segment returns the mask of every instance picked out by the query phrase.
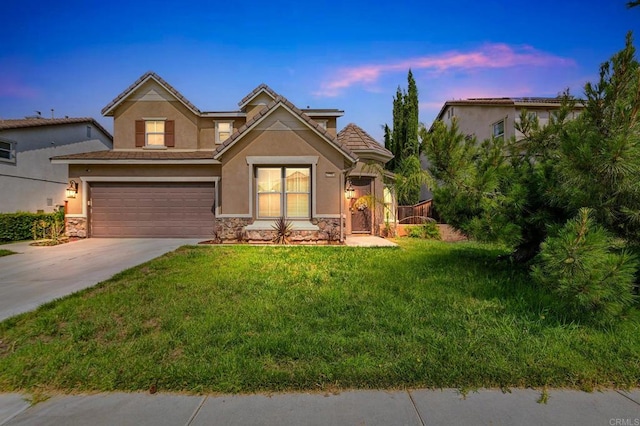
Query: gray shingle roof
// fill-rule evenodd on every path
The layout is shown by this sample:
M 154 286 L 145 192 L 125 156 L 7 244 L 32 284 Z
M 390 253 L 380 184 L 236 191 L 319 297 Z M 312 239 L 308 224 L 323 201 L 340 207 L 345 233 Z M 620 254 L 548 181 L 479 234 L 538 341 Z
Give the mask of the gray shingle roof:
M 106 135 L 108 138 L 113 139 L 112 135 L 101 125 L 94 119 L 89 117 L 73 118 L 42 118 L 9 119 L 0 119 L 0 130 L 27 128 L 73 124 L 80 124 L 85 123 L 93 125 Z

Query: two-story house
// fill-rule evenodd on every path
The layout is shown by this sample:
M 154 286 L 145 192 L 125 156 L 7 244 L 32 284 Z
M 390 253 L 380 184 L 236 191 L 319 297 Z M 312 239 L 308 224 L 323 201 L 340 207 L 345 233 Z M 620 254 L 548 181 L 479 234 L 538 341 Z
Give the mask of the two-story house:
M 369 161 L 385 164 L 393 155 L 354 124 L 337 133 L 337 120 L 344 112 L 337 109 L 300 109 L 263 83 L 241 100 L 237 111 L 201 111 L 168 83 L 151 71 L 142 76 L 103 109 L 103 114 L 114 119 L 114 149 L 99 152 L 59 156 L 51 160 L 55 164 L 68 164 L 70 178 L 79 183 L 77 196 L 69 201 L 67 234 L 94 237 L 197 237 L 231 240 L 269 241 L 273 235 L 272 225 L 277 218 L 284 217 L 293 224 L 293 240 L 313 242 L 339 238 L 353 232 L 374 233 L 383 218 L 375 207 L 364 212 L 351 210 L 349 197 L 371 193 L 382 199 L 384 188 L 381 178 L 363 165 Z
M 52 212 L 64 205 L 66 190 L 69 184 L 67 165 L 50 163 L 50 158 L 56 156 L 108 149 L 112 148 L 112 135 L 92 118 L 44 118 L 39 115 L 22 119 L 0 119 L 0 200 L 0 213 L 11 213 L 19 211 L 34 212 Z
M 455 117 L 462 133 L 466 135 L 475 135 L 479 142 L 494 137 L 509 138 L 514 137 L 519 140 L 523 135 L 515 128 L 523 111 L 530 115 L 535 115 L 542 126 L 547 124 L 552 113 L 561 107 L 561 98 L 547 98 L 537 97 L 535 98 L 473 98 L 461 100 L 451 100 L 445 102 L 434 121 L 442 121 L 449 126 Z M 572 118 L 578 115 L 583 108 L 582 104 L 578 102 L 572 112 Z

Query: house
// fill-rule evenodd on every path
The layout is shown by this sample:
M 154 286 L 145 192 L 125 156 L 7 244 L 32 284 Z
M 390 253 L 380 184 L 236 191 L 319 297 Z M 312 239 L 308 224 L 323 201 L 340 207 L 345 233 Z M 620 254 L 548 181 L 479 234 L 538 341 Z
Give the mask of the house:
M 456 119 L 460 132 L 468 136 L 475 136 L 478 142 L 494 137 L 510 139 L 514 136 L 517 141 L 524 136 L 516 128 L 516 123 L 518 123 L 523 112 L 529 115 L 535 115 L 542 127 L 547 124 L 552 113 L 560 108 L 562 102 L 561 98 L 535 97 L 513 98 L 472 98 L 461 100 L 454 100 L 446 101 L 440 110 L 434 122 L 441 121 L 450 126 L 454 118 Z M 577 102 L 568 118 L 575 118 L 583 108 L 583 103 Z M 423 187 L 420 194 L 420 200 L 430 200 L 434 195 L 430 191 Z M 429 166 L 426 158 L 422 155 L 420 160 L 424 170 Z
M 22 119 L 0 119 L 0 196 L 2 200 L 0 207 L 0 213 L 10 213 L 19 211 L 36 212 L 52 212 L 65 204 L 65 191 L 69 184 L 67 165 L 50 163 L 50 157 L 107 149 L 112 149 L 112 135 L 92 118 L 44 118 L 39 115 Z
M 273 237 L 273 223 L 282 216 L 293 224 L 292 240 L 313 243 L 339 239 L 351 233 L 374 233 L 384 216 L 374 207 L 350 214 L 354 196 L 370 193 L 381 199 L 385 196 L 381 177 L 369 172 L 365 164 L 371 162 L 385 164 L 393 155 L 353 123 L 337 134 L 337 120 L 344 112 L 337 109 L 300 109 L 266 85 L 259 85 L 239 102 L 239 109 L 234 111 L 201 111 L 168 83 L 155 73 L 148 71 L 105 107 L 102 114 L 114 118 L 114 137 L 113 150 L 54 157 L 53 164 L 68 164 L 70 178 L 80 183 L 76 198 L 69 200 L 67 234 L 94 237 L 198 237 L 228 241 L 247 240 L 255 242 L 269 242 Z
M 535 115 L 543 127 L 548 122 L 551 113 L 560 109 L 562 98 L 547 98 L 537 97 L 535 98 L 473 98 L 462 100 L 454 100 L 446 101 L 434 121 L 442 121 L 450 125 L 455 116 L 461 132 L 466 135 L 475 135 L 479 142 L 494 137 L 508 138 L 515 137 L 517 141 L 523 136 L 515 127 L 523 111 L 530 115 Z M 584 106 L 577 102 L 569 118 L 573 118 L 578 115 Z

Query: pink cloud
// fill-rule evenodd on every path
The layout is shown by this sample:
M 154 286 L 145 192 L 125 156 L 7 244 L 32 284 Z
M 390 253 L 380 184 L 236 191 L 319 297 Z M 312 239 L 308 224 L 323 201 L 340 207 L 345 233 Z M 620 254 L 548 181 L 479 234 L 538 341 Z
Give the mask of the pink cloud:
M 9 79 L 0 80 L 0 97 L 7 98 L 24 98 L 28 99 L 38 97 L 38 91 L 34 88 L 25 85 L 16 79 L 9 78 Z
M 453 51 L 435 55 L 413 58 L 392 63 L 362 65 L 338 70 L 336 74 L 321 84 L 320 89 L 313 94 L 322 97 L 333 97 L 338 95 L 344 90 L 354 85 L 370 86 L 377 82 L 383 74 L 408 70 L 409 68 L 416 69 L 431 70 L 440 73 L 450 70 L 469 71 L 487 69 L 510 68 L 521 66 L 540 67 L 566 67 L 576 65 L 572 59 L 564 58 L 539 51 L 529 46 L 510 46 L 506 44 L 487 44 L 475 51 L 467 52 Z

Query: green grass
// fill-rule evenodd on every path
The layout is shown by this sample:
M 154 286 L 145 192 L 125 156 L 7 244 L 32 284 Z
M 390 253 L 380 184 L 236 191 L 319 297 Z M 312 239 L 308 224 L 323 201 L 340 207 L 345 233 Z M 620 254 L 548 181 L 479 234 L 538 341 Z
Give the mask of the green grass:
M 14 254 L 16 254 L 17 253 L 10 250 L 2 249 L 0 249 L 0 257 L 6 256 Z
M 400 248 L 206 246 L 187 247 L 120 274 L 98 286 L 0 323 L 0 391 L 137 391 L 156 386 L 161 391 L 210 392 L 240 392 L 361 388 L 441 387 L 468 389 L 483 387 L 566 387 L 588 389 L 607 387 L 634 387 L 640 385 L 640 321 L 637 310 L 621 323 L 604 331 L 565 321 L 546 294 L 531 285 L 527 272 L 497 258 L 502 249 L 474 243 L 451 244 L 418 240 L 402 240 Z

